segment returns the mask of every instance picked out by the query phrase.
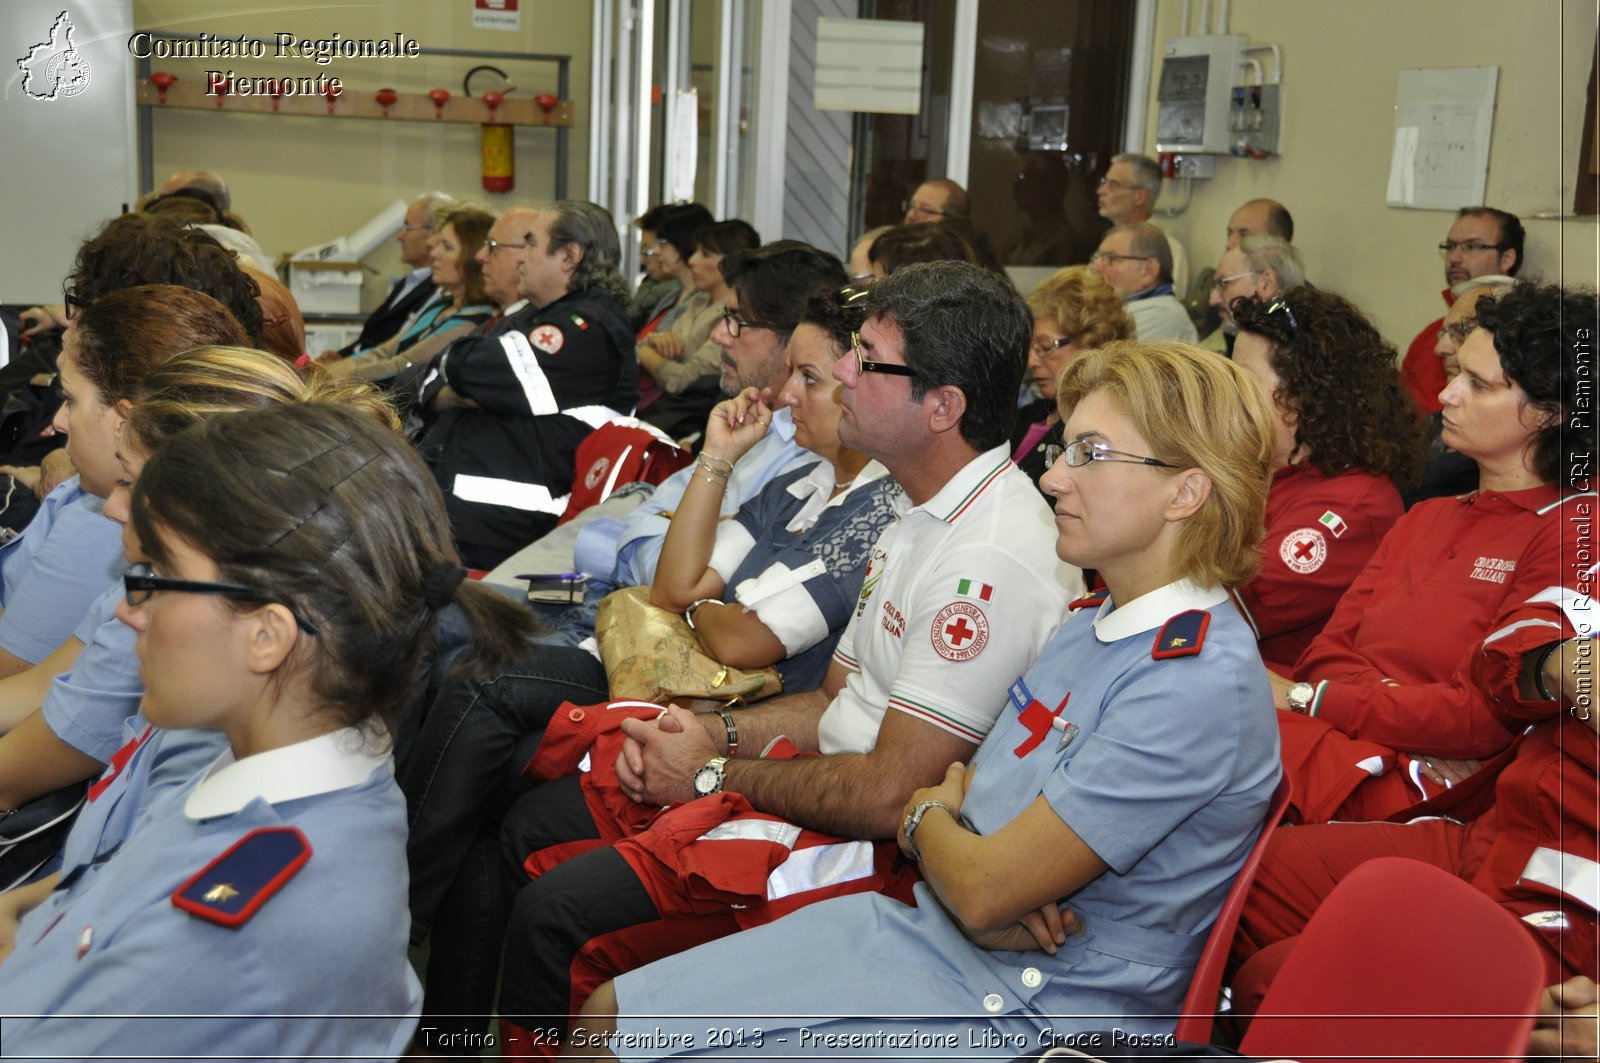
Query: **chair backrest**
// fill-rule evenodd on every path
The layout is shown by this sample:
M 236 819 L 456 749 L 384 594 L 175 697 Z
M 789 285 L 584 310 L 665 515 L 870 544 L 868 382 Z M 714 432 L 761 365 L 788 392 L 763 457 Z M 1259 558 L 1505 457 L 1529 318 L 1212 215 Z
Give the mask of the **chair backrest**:
M 1316 1058 L 1324 1062 L 1425 1057 L 1431 1060 L 1515 1061 L 1523 1058 L 1547 971 L 1539 947 L 1518 920 L 1464 880 L 1431 865 L 1408 859 L 1382 856 L 1362 864 L 1344 878 L 1312 916 L 1269 989 L 1240 1047 L 1243 1054 L 1259 1058 Z
M 657 484 L 689 463 L 693 457 L 660 431 L 633 418 L 624 418 L 607 423 L 594 431 L 579 445 L 575 461 L 575 474 L 567 506 L 559 523 L 565 523 L 587 508 L 603 501 L 621 484 L 637 482 Z
M 1182 1011 L 1175 1032 L 1177 1040 L 1205 1044 L 1210 1041 L 1226 964 L 1232 942 L 1243 908 L 1268 841 L 1285 814 L 1291 798 L 1291 784 L 1288 775 L 1283 775 L 1275 791 L 1262 830 L 1230 888 L 1208 938 L 1182 1005 Z

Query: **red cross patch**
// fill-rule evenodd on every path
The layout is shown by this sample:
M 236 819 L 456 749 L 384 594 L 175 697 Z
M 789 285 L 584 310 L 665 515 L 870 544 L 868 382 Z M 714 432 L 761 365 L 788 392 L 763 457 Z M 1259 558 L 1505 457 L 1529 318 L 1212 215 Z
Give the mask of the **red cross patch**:
M 591 466 L 584 479 L 585 488 L 592 490 L 600 484 L 610 465 L 610 458 L 602 456 Z
M 564 336 L 559 327 L 548 323 L 537 326 L 529 334 L 530 344 L 535 348 L 545 353 L 554 355 L 564 347 Z
M 1291 570 L 1301 574 L 1310 574 L 1320 569 L 1326 560 L 1327 554 L 1326 538 L 1320 528 L 1304 527 L 1291 532 L 1282 539 L 1279 549 L 1280 557 Z
M 957 601 L 946 606 L 935 615 L 930 634 L 933 647 L 940 656 L 952 661 L 967 661 L 981 653 L 989 639 L 989 626 L 985 615 L 979 607 L 970 601 Z

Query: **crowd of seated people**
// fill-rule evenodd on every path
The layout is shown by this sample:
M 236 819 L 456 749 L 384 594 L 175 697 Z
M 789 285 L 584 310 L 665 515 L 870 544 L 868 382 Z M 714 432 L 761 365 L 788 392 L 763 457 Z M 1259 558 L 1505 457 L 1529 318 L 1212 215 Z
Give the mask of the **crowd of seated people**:
M 51 379 L 3 378 L 54 431 L 2 455 L 14 536 L 0 547 L 0 809 L 27 841 L 0 850 L 0 984 L 10 1048 L 35 1054 L 343 1053 L 368 1057 L 576 1051 L 645 1059 L 678 1054 L 702 1014 L 847 1044 L 911 1023 L 922 1036 L 982 1030 L 1012 1046 L 1104 1028 L 1164 1036 L 1282 777 L 1291 789 L 1290 814 L 1269 839 L 1230 952 L 1233 1012 L 1245 1024 L 1321 900 L 1361 861 L 1397 853 L 1445 867 L 1520 919 L 1546 955 L 1544 1011 L 1529 1052 L 1594 1056 L 1600 868 L 1590 566 L 1575 564 L 1570 537 L 1594 517 L 1584 330 L 1597 320 L 1594 292 L 1521 281 L 1521 223 L 1485 207 L 1462 210 L 1444 243 L 1450 310 L 1402 360 L 1356 305 L 1307 281 L 1286 208 L 1256 199 L 1235 211 L 1209 292 L 1218 328 L 1198 347 L 1182 247 L 1150 222 L 1160 171 L 1124 154 L 1096 191 L 1106 231 L 1092 257 L 1019 294 L 954 182 L 928 181 L 908 195 L 904 221 L 864 235 L 848 259 L 680 203 L 638 218 L 647 280 L 629 294 L 615 219 L 585 200 L 490 212 L 431 193 L 412 203 L 399 239 L 408 268 L 352 348 L 309 359 L 295 299 L 253 256 L 220 176 L 191 170 L 83 243 L 61 306 L 24 315 L 41 350 L 63 324 Z M 727 670 L 774 671 L 762 700 L 659 704 L 619 693 L 600 610 L 609 596 L 682 623 L 681 644 Z M 601 425 L 644 423 L 694 456 L 661 484 L 631 488 L 564 526 L 579 445 Z M 542 546 L 579 578 L 571 603 L 525 604 L 472 578 Z

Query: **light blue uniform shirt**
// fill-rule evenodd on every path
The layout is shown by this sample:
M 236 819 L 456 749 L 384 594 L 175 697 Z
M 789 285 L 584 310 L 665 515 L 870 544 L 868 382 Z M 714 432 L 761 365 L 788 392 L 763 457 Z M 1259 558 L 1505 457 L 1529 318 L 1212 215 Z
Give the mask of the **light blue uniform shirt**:
M 83 492 L 75 475 L 50 492 L 20 536 L 0 549 L 0 648 L 23 660 L 35 664 L 60 647 L 72 634 L 97 598 L 114 582 L 120 579 L 124 569 L 119 524 L 102 515 L 103 500 Z
M 961 816 L 976 833 L 992 834 L 1041 797 L 1111 867 L 1065 901 L 1086 924 L 1055 953 L 987 951 L 970 944 L 923 884 L 915 909 L 874 893 L 838 898 L 632 972 L 618 980 L 619 1034 L 647 1046 L 663 1034 L 696 1034 L 696 1054 L 705 1046 L 705 1022 L 659 1018 L 674 1015 L 732 1015 L 717 1025 L 761 1029 L 765 1048 L 782 1053 L 808 1047 L 799 1033 L 871 1037 L 876 1031 L 954 1038 L 958 1047 L 872 1045 L 827 1056 L 880 1058 L 976 1055 L 968 1034 L 1006 1037 L 1004 1059 L 1027 1055 L 1051 1044 L 1047 1036 L 1117 1027 L 1129 1034 L 1168 1034 L 1210 927 L 1261 826 L 1280 773 L 1272 697 L 1252 631 L 1220 590 L 1176 583 L 1142 596 L 1121 609 L 1077 610 L 1070 616 L 1023 679 L 973 759 L 976 770 Z M 1157 634 L 1171 617 L 1191 609 L 1210 609 L 1210 625 L 1197 656 L 1153 658 Z M 656 1058 L 663 1052 L 618 1052 L 622 1059 Z
M 420 1007 L 420 987 L 407 959 L 406 817 L 389 756 L 366 753 L 356 732 L 344 730 L 235 762 L 227 752 L 194 784 L 160 793 L 111 858 L 63 868 L 62 886 L 20 923 L 15 950 L 0 968 L 0 997 L 7 1053 L 71 1058 L 205 1055 L 220 1052 L 243 1058 L 327 1056 L 392 1059 L 405 1049 Z M 172 894 L 253 830 L 285 826 L 300 830 L 310 845 L 310 859 L 242 925 L 232 929 L 175 907 Z
M 106 764 L 127 739 L 124 724 L 138 709 L 144 690 L 138 675 L 139 662 L 135 652 L 136 633 L 114 615 L 125 593 L 120 581 L 110 587 L 98 598 L 73 635 L 86 644 L 71 669 L 53 679 L 41 710 L 45 722 L 58 738 L 90 757 Z

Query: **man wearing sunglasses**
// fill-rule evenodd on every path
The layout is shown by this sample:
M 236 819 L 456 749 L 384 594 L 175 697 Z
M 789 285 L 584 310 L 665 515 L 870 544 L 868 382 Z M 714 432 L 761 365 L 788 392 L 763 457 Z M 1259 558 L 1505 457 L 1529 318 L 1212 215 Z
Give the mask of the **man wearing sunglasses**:
M 1463 207 L 1438 250 L 1445 264 L 1447 287 L 1441 293 L 1447 307 L 1475 284 L 1499 281 L 1509 284 L 1522 265 L 1526 233 L 1518 216 L 1490 207 Z M 1439 360 L 1435 353 L 1436 338 L 1444 320 L 1440 318 L 1426 324 L 1409 345 L 1402 363 L 1402 380 L 1423 413 L 1433 413 L 1442 409 L 1438 396 L 1446 383 Z

